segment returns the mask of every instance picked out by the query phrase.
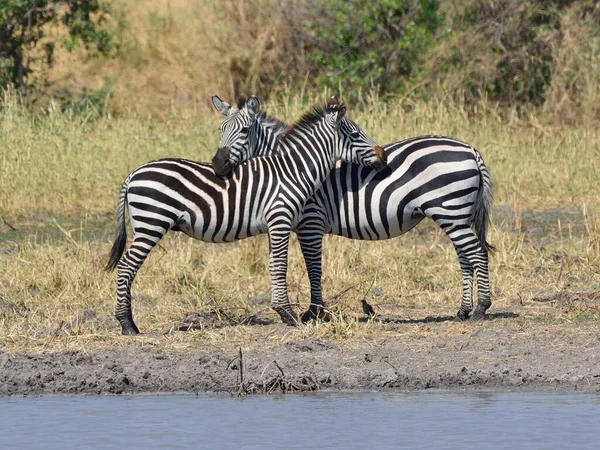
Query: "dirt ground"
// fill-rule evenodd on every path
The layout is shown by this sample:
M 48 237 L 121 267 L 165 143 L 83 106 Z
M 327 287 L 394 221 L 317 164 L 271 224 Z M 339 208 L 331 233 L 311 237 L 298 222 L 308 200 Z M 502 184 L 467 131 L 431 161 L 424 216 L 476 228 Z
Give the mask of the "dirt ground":
M 295 339 L 289 327 L 273 323 L 246 327 L 259 329 L 253 341 L 238 347 L 199 343 L 197 348 L 180 350 L 167 349 L 152 339 L 124 337 L 113 349 L 81 350 L 55 353 L 15 354 L 0 351 L 0 396 L 13 396 L 124 394 L 177 392 L 198 393 L 208 392 L 238 394 L 279 392 L 328 391 L 447 389 L 470 390 L 532 390 L 600 392 L 600 338 L 596 321 L 570 325 L 538 323 L 520 318 L 518 309 L 493 312 L 486 321 L 464 325 L 449 317 L 406 321 L 381 318 L 383 330 L 376 339 L 328 339 L 309 337 Z

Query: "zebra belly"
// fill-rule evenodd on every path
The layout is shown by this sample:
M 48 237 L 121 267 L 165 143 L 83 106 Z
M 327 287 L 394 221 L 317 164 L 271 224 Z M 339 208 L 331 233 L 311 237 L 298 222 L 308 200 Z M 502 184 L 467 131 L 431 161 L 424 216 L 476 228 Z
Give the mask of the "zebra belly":
M 407 232 L 416 226 L 425 216 L 417 210 L 413 210 L 402 214 L 402 221 L 398 221 L 399 204 L 389 205 L 386 216 L 387 222 L 383 222 L 380 215 L 377 210 L 365 208 L 365 212 L 360 213 L 357 215 L 347 216 L 343 209 L 337 211 L 339 214 L 331 214 L 327 221 L 330 225 L 326 228 L 329 234 L 337 235 L 352 239 L 367 240 L 383 240 L 393 238 L 401 235 Z
M 207 225 L 205 221 L 201 220 L 197 220 L 190 232 L 182 230 L 191 237 L 206 242 L 221 243 L 232 242 L 261 234 L 266 233 L 267 229 L 262 223 L 255 220 L 251 221 L 244 220 L 231 223 L 225 221 L 218 223 L 214 220 Z
M 377 240 L 395 237 L 405 233 L 414 227 L 425 217 L 435 218 L 439 215 L 458 217 L 469 223 L 480 180 L 480 175 L 475 161 L 468 152 L 466 159 L 457 161 L 446 152 L 438 154 L 431 149 L 427 149 L 430 153 L 412 153 L 410 159 L 404 159 L 402 164 L 396 164 L 399 155 L 393 155 L 387 170 L 377 173 L 357 166 L 343 165 L 337 168 L 311 200 L 305 209 L 314 216 L 321 214 L 326 232 L 354 239 Z

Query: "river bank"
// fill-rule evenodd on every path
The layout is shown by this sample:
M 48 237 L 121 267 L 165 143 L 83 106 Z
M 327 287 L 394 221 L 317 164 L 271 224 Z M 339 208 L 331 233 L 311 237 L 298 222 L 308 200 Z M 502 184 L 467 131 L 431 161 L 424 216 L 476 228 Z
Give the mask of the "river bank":
M 449 389 L 472 390 L 531 390 L 600 392 L 600 339 L 596 323 L 570 325 L 536 324 L 532 321 L 520 319 L 515 312 L 496 312 L 486 321 L 471 327 L 443 317 L 434 322 L 385 324 L 390 333 L 382 333 L 375 339 L 346 340 L 306 337 L 295 339 L 289 328 L 279 324 L 261 325 L 260 336 L 238 347 L 201 343 L 178 350 L 156 344 L 166 336 L 149 336 L 137 338 L 118 338 L 113 348 L 85 349 L 54 352 L 20 353 L 0 352 L 0 395 L 7 396 L 137 394 L 182 392 L 193 393 L 211 392 L 236 394 L 281 392 L 332 391 Z

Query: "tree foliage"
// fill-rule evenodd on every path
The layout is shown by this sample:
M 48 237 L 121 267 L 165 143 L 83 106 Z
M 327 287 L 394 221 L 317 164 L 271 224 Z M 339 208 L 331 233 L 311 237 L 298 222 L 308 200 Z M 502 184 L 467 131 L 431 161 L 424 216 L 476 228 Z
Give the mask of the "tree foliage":
M 62 1 L 40 0 L 0 0 L 0 87 L 14 86 L 25 94 L 34 61 L 41 60 L 42 65 L 52 66 L 54 51 L 57 41 L 48 38 L 47 33 L 51 25 L 62 25 L 67 34 L 60 39 L 69 51 L 79 44 L 83 44 L 88 50 L 105 54 L 111 50 L 111 34 L 101 27 L 109 14 L 108 6 L 99 0 L 72 0 Z
M 368 88 L 371 84 L 378 87 L 381 94 L 398 92 L 413 73 L 419 62 L 433 43 L 436 32 L 444 22 L 444 17 L 439 12 L 439 2 L 435 0 L 382 0 L 375 2 L 367 0 L 330 0 L 326 9 L 310 24 L 316 35 L 316 48 L 312 56 L 312 62 L 318 70 L 318 82 L 335 89 L 339 83 L 356 88 Z

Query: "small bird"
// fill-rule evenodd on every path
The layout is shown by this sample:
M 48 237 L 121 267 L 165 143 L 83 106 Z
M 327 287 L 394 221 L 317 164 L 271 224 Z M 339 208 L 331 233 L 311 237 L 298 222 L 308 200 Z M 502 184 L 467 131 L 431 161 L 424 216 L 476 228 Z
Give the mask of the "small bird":
M 376 314 L 372 306 L 370 304 L 366 303 L 368 302 L 364 299 L 361 300 L 363 312 L 370 318 L 374 317 Z

